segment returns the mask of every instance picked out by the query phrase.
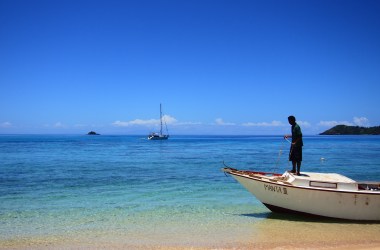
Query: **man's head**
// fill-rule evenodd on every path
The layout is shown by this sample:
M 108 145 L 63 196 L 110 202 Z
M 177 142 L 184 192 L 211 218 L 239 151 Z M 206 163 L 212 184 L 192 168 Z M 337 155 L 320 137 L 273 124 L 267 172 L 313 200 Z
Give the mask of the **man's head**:
M 294 125 L 296 122 L 296 118 L 292 115 L 288 117 L 288 121 L 290 125 Z

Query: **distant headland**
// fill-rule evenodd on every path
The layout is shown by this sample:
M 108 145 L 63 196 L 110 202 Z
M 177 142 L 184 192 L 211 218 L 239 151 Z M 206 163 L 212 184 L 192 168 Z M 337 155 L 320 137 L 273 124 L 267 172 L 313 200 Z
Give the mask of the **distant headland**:
M 87 135 L 101 135 L 99 134 L 94 131 L 90 131 L 90 133 L 89 131 Z
M 349 126 L 346 125 L 338 125 L 324 132 L 319 134 L 320 135 L 380 135 L 380 126 L 370 127 Z

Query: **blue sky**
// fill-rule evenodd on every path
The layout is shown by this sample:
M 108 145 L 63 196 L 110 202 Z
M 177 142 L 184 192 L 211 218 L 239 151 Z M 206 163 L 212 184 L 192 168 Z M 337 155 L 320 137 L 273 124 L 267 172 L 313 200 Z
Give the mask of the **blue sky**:
M 283 134 L 289 132 L 288 115 L 295 115 L 305 135 L 317 134 L 337 124 L 368 126 L 380 126 L 380 1 L 319 0 L 315 1 L 224 1 L 220 0 L 168 1 L 122 1 L 108 0 L 100 1 L 0 0 L 0 134 L 33 133 L 82 134 L 92 130 L 102 134 L 146 134 L 158 128 L 159 103 L 162 103 L 170 134 Z

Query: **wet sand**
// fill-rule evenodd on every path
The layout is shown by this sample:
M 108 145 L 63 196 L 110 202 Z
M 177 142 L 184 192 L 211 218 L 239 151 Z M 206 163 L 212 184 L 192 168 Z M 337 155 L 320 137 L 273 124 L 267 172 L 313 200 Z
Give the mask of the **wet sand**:
M 337 243 L 330 243 L 314 241 L 315 242 L 292 242 L 288 241 L 284 242 L 273 239 L 269 242 L 262 242 L 258 241 L 254 243 L 244 243 L 246 242 L 236 243 L 220 244 L 217 239 L 205 245 L 200 246 L 198 242 L 193 245 L 189 244 L 183 244 L 179 243 L 173 244 L 168 243 L 144 244 L 132 244 L 125 241 L 114 241 L 112 238 L 107 241 L 101 241 L 95 240 L 91 242 L 89 239 L 80 241 L 75 240 L 70 242 L 70 239 L 60 241 L 54 240 L 50 241 L 46 239 L 36 240 L 38 239 L 13 242 L 1 242 L 0 249 L 134 249 L 138 250 L 147 249 L 158 249 L 179 250 L 192 249 L 196 250 L 217 249 L 264 249 L 262 250 L 271 249 L 285 250 L 292 249 L 328 250 L 327 249 L 345 250 L 343 249 L 352 250 L 358 249 L 367 250 L 376 250 L 380 249 L 380 242 L 375 242 L 353 241 Z
M 269 215 L 268 217 L 256 222 L 240 225 L 221 222 L 219 224 L 214 222 L 210 223 L 206 222 L 202 225 L 195 225 L 187 223 L 182 224 L 179 222 L 175 224 L 169 221 L 167 223 L 153 224 L 149 229 L 145 227 L 140 230 L 129 231 L 124 229 L 104 230 L 90 230 L 62 235 L 16 238 L 0 241 L 0 249 L 372 249 L 380 249 L 380 223 L 368 223 L 325 220 Z M 254 215 L 246 215 L 249 217 Z

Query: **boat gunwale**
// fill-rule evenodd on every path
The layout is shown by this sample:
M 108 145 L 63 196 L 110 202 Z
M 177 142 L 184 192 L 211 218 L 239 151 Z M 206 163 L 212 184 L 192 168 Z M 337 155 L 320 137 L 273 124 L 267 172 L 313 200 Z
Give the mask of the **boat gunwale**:
M 325 188 L 315 187 L 305 187 L 297 186 L 293 185 L 288 182 L 283 182 L 280 180 L 274 180 L 276 181 L 275 183 L 273 179 L 270 179 L 267 176 L 263 175 L 263 177 L 267 177 L 268 178 L 261 178 L 259 175 L 255 176 L 246 175 L 239 173 L 235 173 L 236 170 L 224 171 L 224 168 L 223 170 L 224 172 L 232 175 L 239 176 L 244 178 L 251 179 L 261 182 L 265 183 L 269 183 L 275 185 L 284 186 L 293 188 L 309 190 L 313 190 L 321 192 L 325 192 L 346 193 L 350 194 L 371 195 L 380 195 L 380 190 L 378 191 L 364 190 L 353 191 L 345 190 L 337 190 Z M 343 182 L 327 182 L 330 183 L 345 183 Z M 358 182 L 355 183 L 359 184 Z M 242 170 L 237 170 L 240 171 Z

